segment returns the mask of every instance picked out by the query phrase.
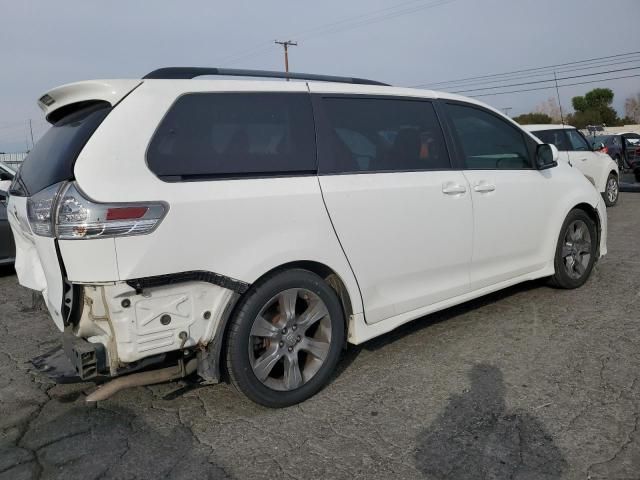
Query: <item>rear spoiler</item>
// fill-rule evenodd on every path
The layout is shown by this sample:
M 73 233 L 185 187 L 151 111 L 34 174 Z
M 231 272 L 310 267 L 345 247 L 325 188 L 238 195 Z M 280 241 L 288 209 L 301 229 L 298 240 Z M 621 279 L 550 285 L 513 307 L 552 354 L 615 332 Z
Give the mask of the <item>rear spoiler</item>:
M 133 90 L 143 82 L 137 79 L 118 79 L 116 80 L 97 80 L 85 81 L 68 84 L 55 88 L 41 96 L 38 100 L 38 105 L 43 111 L 48 121 L 54 112 L 59 109 L 77 103 L 84 104 L 88 102 L 106 102 L 114 106 Z

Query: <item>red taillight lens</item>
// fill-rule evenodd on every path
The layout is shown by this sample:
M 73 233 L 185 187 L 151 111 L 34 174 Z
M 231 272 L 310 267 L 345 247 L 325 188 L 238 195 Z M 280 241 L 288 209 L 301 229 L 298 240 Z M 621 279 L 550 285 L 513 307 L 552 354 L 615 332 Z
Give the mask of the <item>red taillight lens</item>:
M 606 153 L 604 154 L 608 154 L 608 147 L 604 146 L 601 150 L 601 152 Z
M 137 219 L 143 217 L 148 210 L 148 207 L 117 207 L 115 208 L 108 208 L 106 218 L 107 221 L 116 220 Z

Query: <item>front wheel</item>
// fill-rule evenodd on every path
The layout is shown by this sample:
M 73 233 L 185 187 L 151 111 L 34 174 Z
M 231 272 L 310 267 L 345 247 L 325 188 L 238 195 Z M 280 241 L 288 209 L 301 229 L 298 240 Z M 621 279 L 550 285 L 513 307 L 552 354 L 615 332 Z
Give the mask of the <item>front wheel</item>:
M 595 263 L 598 245 L 597 238 L 597 228 L 595 223 L 584 210 L 574 209 L 569 213 L 562 226 L 554 258 L 555 273 L 550 280 L 551 285 L 559 288 L 570 289 L 577 288 L 583 285 L 589 277 Z
M 338 362 L 344 342 L 345 322 L 340 301 L 336 293 L 322 278 L 306 270 L 294 269 L 273 274 L 251 288 L 241 302 L 232 318 L 228 334 L 226 352 L 227 368 L 233 384 L 251 400 L 268 407 L 285 407 L 301 402 L 315 394 L 327 383 Z
M 617 204 L 619 196 L 619 186 L 618 177 L 615 173 L 611 172 L 608 177 L 606 183 L 605 190 L 602 194 L 604 200 L 607 207 L 611 207 Z

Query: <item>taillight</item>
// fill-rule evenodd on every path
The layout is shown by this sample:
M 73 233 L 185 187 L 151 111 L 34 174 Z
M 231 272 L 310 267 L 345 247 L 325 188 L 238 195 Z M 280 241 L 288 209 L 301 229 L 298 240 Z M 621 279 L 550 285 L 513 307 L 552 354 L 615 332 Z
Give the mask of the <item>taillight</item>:
M 168 206 L 162 202 L 140 203 L 98 203 L 87 198 L 73 182 L 62 186 L 56 184 L 28 200 L 29 219 L 32 230 L 36 235 L 53 236 L 65 240 L 85 239 L 148 234 L 154 230 L 167 212 Z
M 608 154 L 609 150 L 608 152 L 608 148 L 609 147 L 605 146 L 600 150 L 603 153 Z
M 55 184 L 41 191 L 27 200 L 27 214 L 30 226 L 34 234 L 41 236 L 50 237 L 54 237 L 54 230 L 53 225 L 55 201 L 62 184 Z

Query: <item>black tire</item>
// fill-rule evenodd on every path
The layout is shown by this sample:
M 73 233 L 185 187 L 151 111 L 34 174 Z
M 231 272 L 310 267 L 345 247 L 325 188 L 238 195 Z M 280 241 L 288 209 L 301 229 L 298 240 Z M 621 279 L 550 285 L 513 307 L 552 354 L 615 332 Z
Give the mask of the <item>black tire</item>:
M 607 179 L 605 186 L 605 190 L 602 194 L 603 199 L 607 207 L 612 207 L 616 205 L 618 201 L 619 197 L 619 184 L 618 177 L 614 172 L 610 172 Z
M 297 404 L 312 396 L 327 384 L 338 362 L 344 344 L 345 322 L 341 303 L 335 291 L 318 275 L 303 269 L 293 269 L 272 274 L 250 288 L 236 308 L 230 322 L 226 340 L 226 364 L 230 379 L 235 387 L 253 401 L 266 407 L 279 408 Z M 308 298 L 314 294 L 315 302 L 319 298 L 324 304 L 327 314 L 315 323 L 327 322 L 322 324 L 322 333 L 330 338 L 328 349 L 323 352 L 326 356 L 317 369 L 307 380 L 303 378 L 310 361 L 315 362 L 314 369 L 320 360 L 303 351 L 302 346 L 307 339 L 308 330 L 302 331 L 303 338 L 300 349 L 288 354 L 283 350 L 274 367 L 270 367 L 268 376 L 263 382 L 256 376 L 252 362 L 259 363 L 255 350 L 263 347 L 270 351 L 281 348 L 291 351 L 299 345 L 287 343 L 296 341 L 291 336 L 291 330 L 296 327 L 289 326 L 289 335 L 282 336 L 278 322 L 286 315 L 281 312 L 281 303 L 270 303 L 293 289 L 299 289 Z M 285 356 L 296 355 L 302 383 L 299 387 L 288 390 L 278 390 L 266 385 L 265 382 L 286 382 L 284 371 L 288 366 Z M 264 308 L 271 304 L 272 311 L 277 311 L 269 322 L 279 332 L 271 334 L 275 338 L 258 338 L 253 330 L 259 314 L 266 314 Z M 296 295 L 293 311 L 310 309 L 312 304 L 307 303 Z M 278 379 L 272 377 L 273 372 L 281 368 L 284 374 Z M 294 318 L 301 319 L 304 312 Z M 259 342 L 267 342 L 266 347 Z M 297 341 L 301 341 L 298 334 Z
M 580 209 L 575 209 L 570 211 L 565 220 L 560 231 L 554 259 L 555 274 L 549 280 L 550 285 L 557 288 L 572 289 L 582 286 L 587 280 L 594 266 L 598 252 L 599 246 L 597 228 L 596 224 L 586 212 Z M 567 255 L 565 260 L 566 249 L 571 250 L 578 249 L 573 245 L 570 246 L 565 240 L 570 233 L 569 229 L 575 225 L 579 225 L 581 221 L 588 231 L 590 238 L 589 258 L 587 264 L 580 268 L 584 268 L 584 272 L 578 276 L 577 269 L 569 267 L 575 264 L 575 258 L 571 255 Z M 573 242 L 576 246 L 579 242 Z M 568 257 L 572 257 L 571 261 Z M 579 257 L 585 260 L 584 257 Z
M 635 178 L 636 182 L 640 183 L 640 167 L 636 167 L 638 168 L 635 168 L 634 173 Z

